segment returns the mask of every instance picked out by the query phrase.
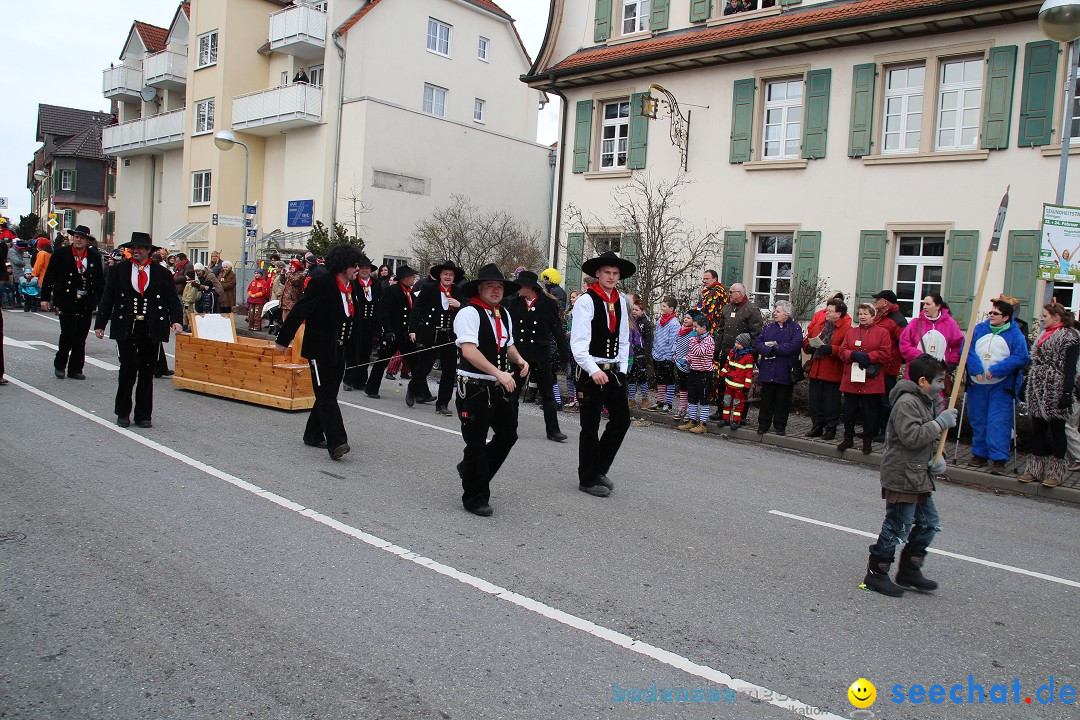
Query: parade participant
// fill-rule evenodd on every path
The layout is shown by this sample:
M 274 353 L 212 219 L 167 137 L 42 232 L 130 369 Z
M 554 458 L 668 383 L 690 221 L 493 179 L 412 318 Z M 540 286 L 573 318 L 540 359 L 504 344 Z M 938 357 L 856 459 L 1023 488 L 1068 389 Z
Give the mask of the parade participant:
M 118 387 L 114 407 L 118 426 L 127 427 L 131 424 L 133 388 L 135 393 L 134 404 L 134 417 L 137 427 L 152 428 L 153 398 L 153 375 L 160 344 L 168 341 L 170 329 L 175 333 L 181 332 L 182 308 L 168 271 L 150 260 L 149 255 L 154 248 L 150 234 L 136 231 L 132 233 L 131 240 L 120 247 L 130 250 L 131 258 L 110 267 L 98 309 L 95 324 L 95 336 L 104 339 L 105 329 L 109 325 L 110 338 L 117 342 L 120 365 Z
M 691 309 L 684 312 L 679 330 L 675 341 L 674 362 L 676 368 L 677 380 L 676 384 L 677 392 L 677 398 L 675 406 L 671 412 L 674 418 L 687 418 L 688 409 L 689 365 L 687 361 L 687 354 L 689 349 L 690 335 L 693 330 L 694 319 L 697 314 L 696 310 Z
M 729 423 L 732 430 L 739 430 L 745 417 L 747 398 L 752 384 L 754 372 L 754 364 L 752 352 L 752 340 L 748 332 L 736 336 L 735 345 L 729 353 L 724 366 L 721 370 L 721 380 L 724 384 L 724 393 L 721 401 L 722 415 L 718 426 L 723 427 Z
M 499 470 L 517 439 L 518 405 L 515 392 L 517 381 L 510 371 L 510 362 L 519 367 L 518 380 L 528 376 L 530 365 L 519 353 L 514 341 L 514 324 L 501 305 L 504 294 L 516 292 L 521 286 L 507 280 L 493 263 L 480 269 L 476 279 L 461 287 L 462 294 L 470 301 L 457 314 L 454 321 L 455 341 L 461 351 L 457 366 L 457 394 L 456 405 L 465 447 L 462 460 L 457 466 L 463 489 L 462 502 L 465 510 L 485 518 L 494 514 L 490 504 L 490 481 Z M 488 430 L 494 432 L 488 441 Z
M 412 292 L 418 273 L 407 265 L 398 266 L 394 284 L 386 286 L 380 298 L 377 309 L 377 318 L 382 337 L 378 353 L 377 361 L 371 369 L 365 389 L 366 394 L 373 398 L 378 398 L 380 385 L 391 358 L 398 352 L 403 354 L 411 353 L 416 349 L 409 337 L 409 322 L 415 299 Z M 411 407 L 415 402 L 417 397 L 427 397 L 429 393 L 424 379 L 422 392 L 415 374 L 411 377 L 406 394 L 406 403 Z
M 947 375 L 958 365 L 965 336 L 950 313 L 949 306 L 938 293 L 929 293 L 923 300 L 923 308 L 916 320 L 905 327 L 901 333 L 899 341 L 899 351 L 904 361 L 908 362 L 921 354 L 929 354 L 946 363 Z M 946 382 L 946 394 L 951 390 L 951 382 Z
M 568 297 L 566 291 L 561 287 L 562 279 L 561 273 L 555 268 L 549 267 L 540 274 L 540 279 L 544 284 L 544 288 L 550 296 L 554 298 L 559 306 L 560 312 L 566 312 L 568 305 Z
M 710 330 L 709 320 L 701 313 L 694 316 L 692 331 L 689 335 L 688 349 L 686 358 L 689 369 L 688 396 L 689 408 L 687 422 L 677 428 L 684 430 L 697 434 L 707 433 L 706 423 L 708 416 L 715 346 L 715 342 Z
M 637 266 L 609 251 L 582 264 L 582 272 L 597 279 L 575 303 L 573 311 L 573 325 L 570 344 L 574 358 L 580 369 L 576 386 L 581 399 L 578 478 L 580 490 L 598 497 L 608 497 L 614 485 L 607 475 L 630 425 L 626 380 L 628 370 L 630 307 L 617 288 L 618 282 L 633 276 Z M 604 407 L 608 410 L 608 422 L 603 434 L 599 435 L 600 418 Z
M 409 389 L 416 388 L 418 393 L 411 395 L 416 402 L 424 403 L 436 399 L 435 412 L 448 416 L 453 415 L 448 407 L 454 391 L 454 374 L 448 370 L 456 365 L 456 354 L 453 333 L 453 318 L 465 299 L 455 286 L 464 276 L 464 270 L 454 264 L 452 260 L 447 260 L 429 270 L 429 280 L 421 288 L 409 317 L 408 336 L 420 352 L 412 358 L 411 364 L 414 382 L 410 382 Z M 432 397 L 428 388 L 427 379 L 437 358 L 442 369 L 437 398 Z M 407 390 L 406 403 L 411 406 L 410 395 Z
M 514 345 L 530 367 L 542 400 L 547 439 L 556 442 L 564 442 L 568 437 L 560 430 L 551 372 L 551 344 L 553 339 L 557 346 L 558 353 L 564 360 L 570 357 L 570 349 L 559 318 L 558 301 L 546 292 L 535 273 L 523 270 L 516 279 L 521 288 L 517 296 L 509 300 L 507 307 L 514 323 Z M 524 388 L 526 383 L 522 382 L 519 387 Z M 520 389 L 516 394 L 520 397 Z
M 705 403 L 715 402 L 719 405 L 720 397 L 723 392 L 719 378 L 719 371 L 724 362 L 731 345 L 724 346 L 722 342 L 722 329 L 724 325 L 723 311 L 729 300 L 729 295 L 723 284 L 719 280 L 716 270 L 712 269 L 706 269 L 703 274 L 701 297 L 696 307 L 708 319 L 710 331 L 714 338 L 714 347 L 717 354 L 714 360 L 714 372 Z
M 655 327 L 651 355 L 653 360 L 654 376 L 657 388 L 655 411 L 671 411 L 675 393 L 675 370 L 674 359 L 675 343 L 680 325 L 676 319 L 677 301 L 674 296 L 666 296 L 661 304 L 661 313 Z
M 270 288 L 262 270 L 255 268 L 253 278 L 246 289 L 248 313 L 248 326 L 251 331 L 262 331 L 262 317 L 263 307 L 270 297 Z
M 94 247 L 88 247 L 91 237 L 88 227 L 81 225 L 72 230 L 70 247 L 58 251 L 49 261 L 41 291 L 41 306 L 46 312 L 50 310 L 50 300 L 59 313 L 60 329 L 57 352 L 54 358 L 54 375 L 62 380 L 66 376 L 73 379 L 86 379 L 83 373 L 86 340 L 93 318 L 93 313 L 104 289 L 104 269 L 101 254 Z
M 364 387 L 367 382 L 373 347 L 373 341 L 379 332 L 378 315 L 378 304 L 382 290 L 373 276 L 376 268 L 366 255 L 361 254 L 360 264 L 356 280 L 358 304 L 357 309 L 358 334 L 357 347 L 357 360 L 358 366 L 346 372 L 343 389 L 349 392 L 355 387 Z
M 652 345 L 653 329 L 651 322 L 645 311 L 643 300 L 637 294 L 631 294 L 632 307 L 630 366 L 628 377 L 628 386 L 629 406 L 645 410 L 650 409 L 648 394 L 649 390 L 647 360 Z M 641 401 L 636 399 L 640 391 Z
M 851 320 L 844 301 L 834 296 L 827 304 L 823 314 L 815 315 L 809 326 L 803 348 L 811 357 L 809 373 L 809 406 L 813 427 L 806 433 L 806 437 L 820 437 L 829 442 L 835 439 L 841 411 L 841 383 L 844 367 L 840 354 L 845 338 L 851 327 Z
M 356 287 L 353 283 L 363 259 L 361 252 L 354 245 L 340 244 L 331 249 L 326 258 L 326 272 L 313 278 L 281 328 L 276 340 L 276 348 L 282 355 L 286 352 L 301 324 L 306 323 L 300 354 L 309 362 L 315 399 L 303 435 L 303 442 L 308 446 L 325 448 L 335 462 L 351 451 L 337 399 L 338 391 L 347 366 L 356 362 L 356 350 L 359 333 L 357 306 L 359 301 Z
M 885 517 L 877 540 L 869 549 L 868 570 L 861 587 L 893 597 L 903 596 L 904 588 L 931 593 L 939 584 L 924 577 L 921 571 L 929 546 L 940 529 L 940 520 L 931 494 L 935 489 L 934 478 L 944 473 L 946 466 L 944 459 L 935 459 L 937 442 L 942 432 L 957 425 L 957 412 L 955 408 L 943 410 L 944 364 L 932 356 L 922 355 L 911 361 L 909 379 L 898 382 L 892 393 L 892 410 L 887 428 L 887 443 L 880 470 L 881 497 L 886 501 Z M 888 577 L 896 546 L 905 542 L 895 583 Z

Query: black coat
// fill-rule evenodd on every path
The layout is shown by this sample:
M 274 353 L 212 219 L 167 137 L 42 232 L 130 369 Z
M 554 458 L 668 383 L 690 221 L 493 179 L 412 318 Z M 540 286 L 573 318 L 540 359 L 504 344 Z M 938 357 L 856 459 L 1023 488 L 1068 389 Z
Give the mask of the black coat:
M 309 360 L 335 356 L 340 349 L 344 349 L 346 362 L 355 362 L 360 334 L 357 312 L 351 318 L 346 315 L 336 277 L 327 274 L 311 278 L 304 292 L 283 323 L 276 340 L 278 345 L 289 346 L 301 324 L 307 321 L 300 354 Z M 353 298 L 354 310 L 358 305 L 356 286 L 351 284 L 350 289 Z
M 143 300 L 131 282 L 132 264 L 130 260 L 125 260 L 109 268 L 104 289 L 99 305 L 94 327 L 103 330 L 109 324 L 111 338 L 115 340 L 126 340 L 131 332 L 135 319 L 135 306 Z M 173 279 L 169 271 L 152 261 L 148 267 L 149 279 L 145 291 L 147 320 L 149 321 L 152 339 L 156 342 L 167 342 L 171 325 L 182 323 L 183 308 L 174 288 Z
M 386 287 L 379 302 L 378 311 L 379 323 L 384 333 L 393 333 L 396 340 L 406 340 L 409 329 L 409 324 L 411 309 L 406 297 L 404 286 L 399 283 Z M 416 303 L 415 297 L 412 303 Z
M 366 299 L 363 288 L 358 281 L 354 281 L 354 293 L 359 302 L 356 306 L 358 319 L 369 334 L 376 334 L 379 330 L 378 309 L 382 291 L 382 287 L 377 278 L 372 277 L 371 294 L 372 298 L 369 303 Z
M 519 295 L 510 299 L 506 305 L 511 316 L 515 347 L 527 358 L 549 353 L 551 344 L 554 340 L 561 356 L 566 359 L 571 358 L 571 352 L 559 314 L 558 303 L 545 295 L 541 294 L 530 311 L 525 299 Z
M 105 281 L 103 260 L 100 252 L 91 247 L 87 247 L 87 269 L 81 277 L 77 269 L 74 255 L 69 248 L 63 248 L 52 256 L 45 273 L 41 291 L 41 301 L 52 301 L 61 310 L 81 302 L 96 306 L 104 291 Z M 76 293 L 83 288 L 88 293 L 81 300 Z
M 444 312 L 442 306 L 440 284 L 436 282 L 425 283 L 419 292 L 419 297 L 414 300 L 414 306 L 409 318 L 409 332 L 416 334 L 416 343 L 421 346 L 430 346 L 435 344 L 437 330 Z M 450 333 L 450 339 L 454 339 L 453 330 L 453 319 L 456 314 L 457 310 L 450 306 L 448 312 L 447 326 Z M 457 288 L 452 286 L 451 295 L 463 305 L 468 301 Z

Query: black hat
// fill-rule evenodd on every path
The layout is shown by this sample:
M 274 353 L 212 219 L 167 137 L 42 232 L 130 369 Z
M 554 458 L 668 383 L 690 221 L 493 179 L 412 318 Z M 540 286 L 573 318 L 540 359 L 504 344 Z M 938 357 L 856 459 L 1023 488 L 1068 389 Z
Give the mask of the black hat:
M 416 271 L 411 268 L 406 264 L 399 266 L 395 274 L 395 281 L 400 282 L 407 277 L 418 275 L 417 271 Z
M 898 300 L 896 294 L 891 290 L 885 289 L 876 294 L 872 295 L 872 298 L 877 299 L 886 299 L 889 303 L 893 304 L 897 304 Z
M 500 281 L 503 283 L 504 293 L 511 294 L 518 291 L 521 286 L 516 282 L 506 280 L 498 267 L 494 264 L 488 264 L 480 269 L 475 279 L 461 286 L 461 290 L 464 295 L 469 298 L 477 297 L 479 293 L 479 285 L 485 282 Z
M 429 276 L 436 281 L 440 280 L 440 273 L 445 270 L 450 270 L 454 271 L 455 275 L 453 283 L 456 284 L 464 277 L 464 269 L 455 265 L 454 261 L 449 259 L 438 265 L 433 266 L 429 272 Z
M 365 254 L 361 253 L 359 264 L 360 267 L 369 267 L 373 272 L 377 272 L 378 268 L 372 262 Z
M 605 267 L 614 266 L 620 268 L 620 279 L 625 279 L 631 277 L 636 273 L 636 266 L 629 261 L 622 258 L 615 252 L 608 251 L 583 263 L 582 270 L 585 274 L 593 277 L 597 277 L 597 272 L 600 268 Z
M 80 225 L 69 231 L 69 235 L 80 235 L 85 237 L 89 239 L 93 239 L 93 238 L 88 227 L 84 225 Z
M 516 280 L 520 285 L 533 288 L 538 292 L 544 292 L 544 287 L 540 282 L 537 274 L 531 271 L 526 270 L 518 273 Z
M 118 246 L 120 248 L 127 248 L 144 247 L 149 248 L 152 250 L 161 249 L 154 245 L 153 245 L 151 237 L 148 233 L 137 231 L 133 231 L 129 242 Z

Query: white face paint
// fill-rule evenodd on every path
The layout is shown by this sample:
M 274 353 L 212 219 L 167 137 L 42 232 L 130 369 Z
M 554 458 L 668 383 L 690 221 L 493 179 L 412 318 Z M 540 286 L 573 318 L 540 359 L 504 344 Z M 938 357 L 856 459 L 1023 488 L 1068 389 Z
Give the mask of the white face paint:
M 931 389 L 935 392 L 939 393 L 944 392 L 945 383 L 945 379 L 943 374 L 936 377 L 931 384 Z

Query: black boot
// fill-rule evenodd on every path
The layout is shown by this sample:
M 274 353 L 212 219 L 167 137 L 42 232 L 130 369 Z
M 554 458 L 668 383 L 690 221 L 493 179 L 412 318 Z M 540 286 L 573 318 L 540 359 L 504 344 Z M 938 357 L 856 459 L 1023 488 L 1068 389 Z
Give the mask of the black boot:
M 824 432 L 823 426 L 819 425 L 814 425 L 808 433 L 804 436 L 813 438 L 822 436 Z
M 932 592 L 938 589 L 938 583 L 928 579 L 922 574 L 921 569 L 926 555 L 925 551 L 921 554 L 911 553 L 905 547 L 900 556 L 900 561 L 896 579 L 896 584 L 919 592 L 926 593 Z
M 868 564 L 868 570 L 861 587 L 892 597 L 901 597 L 904 592 L 903 588 L 893 583 L 889 576 L 889 572 L 893 562 L 893 558 L 883 558 L 870 554 Z

